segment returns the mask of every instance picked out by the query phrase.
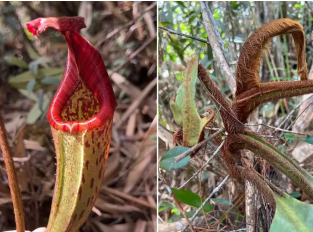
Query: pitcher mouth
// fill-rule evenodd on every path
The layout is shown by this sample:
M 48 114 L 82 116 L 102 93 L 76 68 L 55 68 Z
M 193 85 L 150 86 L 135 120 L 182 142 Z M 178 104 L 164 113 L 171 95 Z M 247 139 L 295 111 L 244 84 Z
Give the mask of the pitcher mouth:
M 102 125 L 113 118 L 116 103 L 114 94 L 109 77 L 100 54 L 97 49 L 78 33 L 79 30 L 85 27 L 84 20 L 82 17 L 60 17 L 58 18 L 39 18 L 27 23 L 28 30 L 38 38 L 38 34 L 42 33 L 49 27 L 56 29 L 63 35 L 67 42 L 68 46 L 68 57 L 61 83 L 53 100 L 48 111 L 47 117 L 51 126 L 56 129 L 66 132 L 82 132 Z M 96 105 L 96 110 L 85 107 L 88 112 L 81 112 L 81 114 L 88 115 L 83 117 L 76 117 L 64 119 L 61 114 L 73 95 L 79 90 L 80 82 L 92 93 L 90 101 Z M 83 99 L 85 93 L 80 93 Z M 74 106 L 71 110 L 76 111 Z
M 62 81 L 49 109 L 47 117 L 53 128 L 67 132 L 80 132 L 101 126 L 108 120 L 112 119 L 116 105 L 113 90 L 107 72 L 100 55 L 96 48 L 94 47 L 77 32 L 67 32 L 63 34 L 69 46 L 68 52 L 68 58 Z M 69 119 L 65 121 L 62 117 L 62 112 L 67 103 L 76 92 L 79 91 L 80 81 L 92 94 L 89 100 L 93 103 L 92 106 L 97 105 L 98 110 L 93 110 L 93 114 L 90 118 L 90 112 L 88 112 L 89 116 L 82 119 L 75 118 L 75 120 Z M 85 96 L 87 92 L 82 92 L 81 96 Z

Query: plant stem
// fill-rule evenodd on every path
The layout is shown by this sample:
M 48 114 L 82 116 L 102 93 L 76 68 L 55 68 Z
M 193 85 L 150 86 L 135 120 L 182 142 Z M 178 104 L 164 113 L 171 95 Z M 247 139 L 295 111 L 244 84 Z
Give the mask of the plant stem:
M 6 169 L 7 171 L 8 179 L 10 188 L 10 192 L 12 197 L 13 206 L 15 215 L 16 227 L 16 231 L 19 232 L 24 232 L 25 230 L 24 215 L 23 208 L 21 200 L 20 192 L 18 187 L 18 183 L 11 151 L 9 147 L 8 140 L 7 140 L 5 128 L 1 115 L 0 116 L 0 145 L 2 152 Z

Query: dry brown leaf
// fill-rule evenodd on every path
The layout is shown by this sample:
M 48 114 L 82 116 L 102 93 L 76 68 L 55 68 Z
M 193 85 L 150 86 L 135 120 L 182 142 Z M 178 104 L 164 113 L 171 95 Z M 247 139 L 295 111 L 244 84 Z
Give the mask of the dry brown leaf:
M 113 204 L 106 202 L 103 200 L 99 198 L 96 201 L 95 206 L 103 212 L 109 213 L 113 215 L 115 214 L 126 213 L 142 212 L 142 210 L 134 206 L 130 205 L 119 205 L 114 202 Z
M 124 92 L 133 100 L 131 101 L 135 101 L 141 93 L 141 90 L 137 87 L 129 82 L 126 78 L 115 72 L 113 74 L 112 70 L 108 70 L 108 74 L 110 75 L 112 81 Z M 146 97 L 142 103 L 148 106 L 148 114 L 150 117 L 154 117 L 155 116 L 157 111 L 156 102 L 150 97 Z
M 103 179 L 103 183 L 106 183 L 112 179 L 116 176 L 117 176 L 120 170 L 120 152 L 114 152 L 108 159 L 107 167 L 106 168 Z
M 94 221 L 94 222 L 99 229 L 99 231 L 108 232 L 114 231 L 115 232 L 120 232 L 133 231 L 134 226 L 135 225 L 131 223 L 119 224 L 114 225 L 110 226 L 104 224 L 98 221 Z
M 146 12 L 144 15 L 144 19 L 148 27 L 148 32 L 149 30 L 150 37 L 155 37 L 156 33 L 155 28 L 152 17 L 150 11 Z
M 136 119 L 139 112 L 138 109 L 134 111 L 129 118 L 126 129 L 125 135 L 128 136 L 133 136 L 135 132 L 136 126 Z
M 149 129 L 146 133 L 145 137 L 142 142 L 139 151 L 139 153 L 137 157 L 136 163 L 131 169 L 126 179 L 126 182 L 123 191 L 127 193 L 131 191 L 136 184 L 144 177 L 143 173 L 146 168 L 151 161 L 156 157 L 156 146 L 157 124 L 157 116 L 156 116 L 151 124 Z M 153 139 L 152 136 L 156 136 Z
M 146 222 L 140 219 L 138 220 L 137 221 L 135 227 L 133 231 L 136 232 L 145 232 L 147 224 Z

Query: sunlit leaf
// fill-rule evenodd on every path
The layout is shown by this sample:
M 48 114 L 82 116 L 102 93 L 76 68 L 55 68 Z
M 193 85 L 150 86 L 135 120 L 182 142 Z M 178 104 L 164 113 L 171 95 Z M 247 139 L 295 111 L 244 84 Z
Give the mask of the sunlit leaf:
M 313 205 L 311 204 L 304 203 L 294 198 L 287 195 L 288 194 L 283 194 L 283 197 L 276 195 L 276 210 L 274 218 L 272 224 L 270 228 L 270 232 L 279 232 L 283 231 L 294 232 L 312 232 L 313 224 Z

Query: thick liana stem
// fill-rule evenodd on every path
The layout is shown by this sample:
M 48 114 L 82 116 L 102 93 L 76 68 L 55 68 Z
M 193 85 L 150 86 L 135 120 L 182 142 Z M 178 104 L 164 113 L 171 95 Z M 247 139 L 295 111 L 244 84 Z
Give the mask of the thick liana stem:
M 238 118 L 241 122 L 246 123 L 249 116 L 252 111 L 257 107 L 262 104 L 270 101 L 274 101 L 279 99 L 292 97 L 306 94 L 313 93 L 313 80 L 303 80 L 299 81 L 286 81 L 276 82 L 262 83 L 257 87 L 252 88 L 246 91 L 241 94 L 237 95 L 233 103 L 232 109 L 236 114 Z
M 230 133 L 243 133 L 244 129 L 244 124 L 240 122 L 237 118 L 235 113 L 232 109 L 230 105 L 215 83 L 210 77 L 204 66 L 200 63 L 198 66 L 198 77 L 200 81 L 203 86 L 210 94 L 216 106 L 220 112 L 226 131 Z
M 308 78 L 307 66 L 305 58 L 305 37 L 303 29 L 301 25 L 297 22 L 287 18 L 270 22 L 266 24 L 262 27 L 255 31 L 247 40 L 244 44 L 240 52 L 240 55 L 237 67 L 236 78 L 236 96 L 250 89 L 255 87 L 259 87 L 259 67 L 261 60 L 262 56 L 266 50 L 270 48 L 271 38 L 279 35 L 288 34 L 292 34 L 295 43 L 296 49 L 296 53 L 298 64 L 298 72 L 302 80 L 307 80 Z
M 16 227 L 17 232 L 24 232 L 25 230 L 24 214 L 23 207 L 21 199 L 20 192 L 18 185 L 18 182 L 14 165 L 14 162 L 12 158 L 12 154 L 9 146 L 6 134 L 5 128 L 1 115 L 0 116 L 0 145 L 2 152 L 6 169 L 7 170 L 8 180 L 10 188 L 10 192 L 12 197 L 13 206 L 15 215 Z
M 313 92 L 313 81 L 308 79 L 308 75 L 307 66 L 305 58 L 305 36 L 302 26 L 297 22 L 287 18 L 285 19 L 280 19 L 266 24 L 254 32 L 247 40 L 242 47 L 237 67 L 236 80 L 237 87 L 235 100 L 233 102 L 232 108 L 240 122 L 246 123 L 251 112 L 260 105 L 269 101 L 274 101 L 280 99 L 311 93 Z M 259 76 L 259 68 L 262 56 L 270 46 L 272 37 L 285 34 L 291 34 L 294 40 L 296 49 L 296 55 L 298 63 L 298 73 L 301 79 L 300 81 L 260 83 Z

